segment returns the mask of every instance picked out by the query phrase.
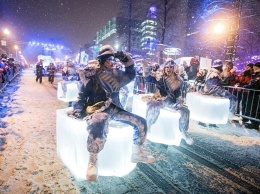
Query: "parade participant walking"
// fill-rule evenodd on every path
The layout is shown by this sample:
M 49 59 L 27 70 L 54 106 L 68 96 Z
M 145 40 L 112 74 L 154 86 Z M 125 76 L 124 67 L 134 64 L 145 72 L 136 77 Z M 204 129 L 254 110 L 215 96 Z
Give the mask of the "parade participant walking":
M 54 81 L 54 77 L 56 70 L 55 65 L 54 67 L 54 63 L 50 63 L 48 67 L 47 66 L 48 77 L 48 81 L 51 83 L 55 82 Z
M 149 99 L 147 103 L 147 108 L 146 117 L 148 126 L 148 130 L 156 122 L 159 116 L 161 108 L 167 107 L 180 112 L 181 116 L 179 120 L 179 130 L 181 131 L 182 137 L 186 142 L 186 143 L 190 145 L 194 143 L 192 138 L 188 137 L 187 133 L 189 125 L 189 118 L 190 112 L 188 108 L 184 105 L 184 101 L 182 97 L 182 90 L 183 82 L 182 78 L 173 71 L 175 63 L 172 61 L 168 61 L 164 66 L 162 74 L 156 73 L 157 76 L 153 76 L 149 71 L 148 65 L 144 61 L 144 71 L 143 75 L 146 82 L 150 82 L 156 84 L 159 92 L 154 95 L 154 99 Z M 162 77 L 158 77 L 159 74 Z
M 44 71 L 43 62 L 45 60 L 41 59 L 40 60 L 36 65 L 36 82 L 38 82 L 38 79 L 40 83 L 42 83 L 43 69 Z
M 87 180 L 94 181 L 97 179 L 98 168 L 97 164 L 98 154 L 104 147 L 108 131 L 109 120 L 113 120 L 125 123 L 134 127 L 133 144 L 133 149 L 131 161 L 136 163 L 138 162 L 151 163 L 155 161 L 154 158 L 143 153 L 142 148 L 146 139 L 147 131 L 147 124 L 145 119 L 141 117 L 124 110 L 119 100 L 119 90 L 124 86 L 134 79 L 136 74 L 132 58 L 127 54 L 123 52 L 114 53 L 113 47 L 106 45 L 101 47 L 98 58 L 99 63 L 94 67 L 87 67 L 79 72 L 80 78 L 83 84 L 79 93 L 78 99 L 73 106 L 73 110 L 72 115 L 78 118 L 83 116 L 87 123 L 87 129 L 89 133 L 87 143 L 87 148 L 90 154 L 89 164 L 86 176 Z M 125 71 L 120 71 L 120 73 L 116 73 L 113 71 L 112 64 L 114 57 L 117 57 L 125 67 Z

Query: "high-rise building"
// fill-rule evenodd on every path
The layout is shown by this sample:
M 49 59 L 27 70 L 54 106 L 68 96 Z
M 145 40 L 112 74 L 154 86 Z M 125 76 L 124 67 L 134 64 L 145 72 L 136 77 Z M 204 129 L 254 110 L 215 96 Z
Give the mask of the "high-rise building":
M 97 32 L 96 39 L 96 45 L 100 46 L 101 45 L 109 44 L 113 46 L 117 50 L 127 50 L 129 42 L 128 39 L 130 32 L 131 34 L 131 52 L 136 53 L 141 53 L 150 51 L 155 49 L 156 39 L 157 33 L 156 8 L 154 7 L 150 7 L 147 16 L 143 21 L 133 20 L 131 22 L 131 28 L 129 25 L 129 20 L 126 18 L 118 17 L 114 17 L 108 21 L 106 25 L 102 27 L 102 29 Z

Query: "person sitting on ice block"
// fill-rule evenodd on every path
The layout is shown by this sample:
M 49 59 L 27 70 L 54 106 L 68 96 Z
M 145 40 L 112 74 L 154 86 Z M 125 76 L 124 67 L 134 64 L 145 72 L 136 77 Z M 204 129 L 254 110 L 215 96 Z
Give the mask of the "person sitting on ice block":
M 158 91 L 153 97 L 153 99 L 148 99 L 147 105 L 146 120 L 147 118 L 148 129 L 156 122 L 159 116 L 161 108 L 167 107 L 180 112 L 181 116 L 179 120 L 179 130 L 181 131 L 182 137 L 186 142 L 187 144 L 191 145 L 194 143 L 193 139 L 188 136 L 187 133 L 189 125 L 189 118 L 190 112 L 188 108 L 183 104 L 184 100 L 182 99 L 181 90 L 183 82 L 182 78 L 174 72 L 174 66 L 176 65 L 173 60 L 174 59 L 169 59 L 165 64 L 162 72 L 150 73 L 148 66 L 144 61 L 143 66 L 143 70 L 144 68 L 143 74 L 145 82 L 150 82 L 156 84 Z M 156 71 L 161 71 L 160 69 Z
M 62 73 L 63 82 L 62 80 L 61 83 L 62 88 L 63 92 L 63 95 L 59 97 L 61 98 L 65 98 L 67 90 L 67 84 L 72 83 L 76 83 L 79 90 L 80 86 L 79 78 L 75 69 L 73 66 L 72 61 L 68 60 L 67 63 L 67 65 L 63 68 Z
M 135 78 L 136 74 L 133 61 L 129 54 L 122 52 L 114 53 L 113 49 L 109 44 L 101 47 L 98 57 L 99 64 L 95 67 L 86 68 L 79 72 L 80 78 L 83 84 L 82 85 L 78 95 L 78 100 L 73 105 L 73 109 L 72 116 L 79 117 L 84 117 L 87 123 L 88 136 L 87 143 L 87 148 L 90 153 L 90 158 L 87 172 L 86 179 L 90 181 L 95 181 L 97 178 L 98 165 L 97 167 L 98 154 L 104 147 L 108 131 L 109 120 L 113 120 L 125 123 L 134 127 L 133 142 L 133 147 L 131 161 L 135 163 L 139 162 L 148 163 L 156 162 L 155 161 L 154 157 L 144 154 L 142 148 L 146 139 L 147 131 L 147 124 L 145 119 L 129 112 L 123 109 L 119 99 L 119 92 L 120 88 L 126 85 Z M 115 74 L 112 67 L 114 57 L 118 58 L 125 67 L 125 71 Z
M 230 106 L 229 108 L 230 114 L 229 116 L 231 120 L 233 118 L 236 111 L 236 104 L 237 100 L 236 96 L 233 95 L 227 90 L 221 87 L 224 85 L 225 80 L 222 80 L 221 77 L 221 73 L 223 70 L 223 64 L 221 60 L 218 59 L 214 61 L 212 66 L 208 72 L 206 76 L 205 85 L 204 89 L 202 93 L 204 95 L 210 95 L 224 97 L 229 99 L 230 101 Z M 209 124 L 209 127 L 218 127 L 214 124 Z M 206 126 L 206 124 L 201 122 L 199 122 L 199 125 Z

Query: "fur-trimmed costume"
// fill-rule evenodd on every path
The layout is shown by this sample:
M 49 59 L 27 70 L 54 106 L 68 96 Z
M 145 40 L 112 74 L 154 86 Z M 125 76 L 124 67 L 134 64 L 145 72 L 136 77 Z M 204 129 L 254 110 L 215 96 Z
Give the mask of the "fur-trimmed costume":
M 230 102 L 230 111 L 231 113 L 235 113 L 236 109 L 236 104 L 237 100 L 236 96 L 232 95 L 229 91 L 222 88 L 222 84 L 221 75 L 220 77 L 221 72 L 216 68 L 212 67 L 209 71 L 206 77 L 204 90 L 203 94 L 206 95 L 213 95 L 222 97 L 229 98 Z
M 183 83 L 183 82 L 182 78 L 175 73 L 174 72 L 168 75 L 165 75 L 167 74 L 161 72 L 156 74 L 157 75 L 161 75 L 159 79 L 148 72 L 148 68 L 146 68 L 144 63 L 144 79 L 146 82 L 150 82 L 156 84 L 158 91 L 151 99 L 144 99 L 142 100 L 147 101 L 147 109 L 146 116 L 148 127 L 149 128 L 156 122 L 160 113 L 160 109 L 166 107 L 167 107 L 180 112 L 181 116 L 179 122 L 179 128 L 181 132 L 185 132 L 188 130 L 189 122 L 189 116 L 190 112 L 187 107 L 183 105 L 183 101 L 181 96 L 182 92 L 181 90 Z
M 125 64 L 125 71 L 119 70 L 109 70 L 99 64 L 95 68 L 95 65 L 90 68 L 88 67 L 78 70 L 82 83 L 83 83 L 80 90 L 77 101 L 75 103 L 74 102 L 72 116 L 85 119 L 87 123 L 87 129 L 89 133 L 87 144 L 88 151 L 92 153 L 99 153 L 103 149 L 108 131 L 108 125 L 110 120 L 119 121 L 130 125 L 134 127 L 133 141 L 135 145 L 142 145 L 146 138 L 147 128 L 147 124 L 145 119 L 124 110 L 119 100 L 119 90 L 133 80 L 136 74 L 133 60 L 128 56 L 129 60 Z

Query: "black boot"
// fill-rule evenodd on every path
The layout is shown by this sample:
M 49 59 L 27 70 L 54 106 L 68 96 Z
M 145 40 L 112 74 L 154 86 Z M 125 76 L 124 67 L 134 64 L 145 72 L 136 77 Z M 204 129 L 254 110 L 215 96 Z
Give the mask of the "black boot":
M 246 128 L 250 129 L 254 129 L 259 130 L 259 125 L 257 124 L 252 123 L 250 124 L 248 123 L 244 125 Z
M 219 127 L 215 124 L 209 124 L 209 127 L 212 128 L 217 128 Z
M 207 125 L 205 123 L 201 122 L 200 122 L 197 124 L 203 127 L 207 127 Z

